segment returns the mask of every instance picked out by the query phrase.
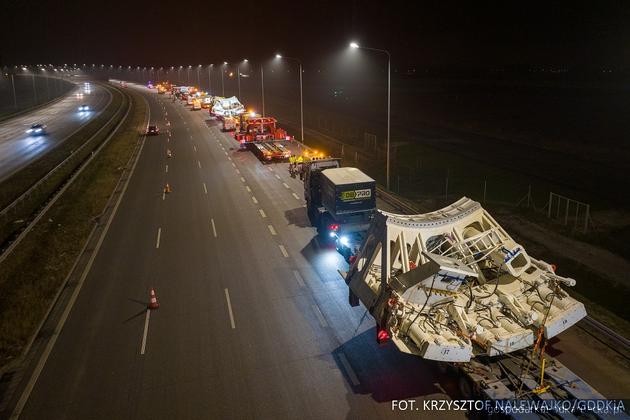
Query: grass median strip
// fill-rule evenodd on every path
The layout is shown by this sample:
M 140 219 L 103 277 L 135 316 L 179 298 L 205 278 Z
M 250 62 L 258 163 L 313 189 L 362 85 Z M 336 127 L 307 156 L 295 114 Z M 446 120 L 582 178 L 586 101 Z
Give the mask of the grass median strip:
M 60 286 L 66 277 L 93 227 L 95 218 L 101 214 L 135 148 L 145 116 L 146 104 L 140 96 L 133 94 L 133 108 L 127 121 L 110 141 L 49 211 L 0 266 L 0 367 L 5 366 L 21 354 L 22 350 L 34 332 Z

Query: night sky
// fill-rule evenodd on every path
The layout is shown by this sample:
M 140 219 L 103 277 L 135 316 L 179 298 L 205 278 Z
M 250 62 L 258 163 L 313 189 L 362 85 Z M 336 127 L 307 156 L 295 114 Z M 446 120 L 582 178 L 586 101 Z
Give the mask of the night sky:
M 239 1 L 101 1 L 46 1 L 2 0 L 0 60 L 2 64 L 81 63 L 148 65 L 209 64 L 242 59 L 258 60 L 269 57 L 277 51 L 302 58 L 306 65 L 313 65 L 347 47 L 348 40 L 357 39 L 362 45 L 391 50 L 395 67 L 483 67 L 521 65 L 598 66 L 628 67 L 630 61 L 630 1 L 519 2 L 513 1 L 491 2 L 335 1 L 279 1 L 273 2 Z

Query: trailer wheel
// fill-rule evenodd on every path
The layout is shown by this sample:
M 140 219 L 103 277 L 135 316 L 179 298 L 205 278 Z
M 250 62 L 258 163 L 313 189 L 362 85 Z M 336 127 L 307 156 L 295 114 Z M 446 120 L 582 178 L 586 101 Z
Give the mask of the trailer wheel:
M 458 386 L 461 395 L 463 399 L 472 399 L 474 395 L 474 389 L 472 384 L 466 376 L 462 375 L 459 377 Z

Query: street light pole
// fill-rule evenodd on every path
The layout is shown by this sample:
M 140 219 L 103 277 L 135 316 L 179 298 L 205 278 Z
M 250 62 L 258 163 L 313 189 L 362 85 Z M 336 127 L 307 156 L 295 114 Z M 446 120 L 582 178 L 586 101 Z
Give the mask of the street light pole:
M 242 100 L 241 95 L 240 77 L 240 63 L 238 63 L 237 68 L 237 78 L 238 92 L 238 96 L 239 100 Z
M 14 108 L 17 108 L 17 103 L 15 86 L 14 79 L 14 75 L 12 72 L 11 77 L 12 87 L 14 103 Z
M 386 54 L 388 58 L 388 70 L 387 93 L 387 137 L 386 144 L 387 142 L 386 159 L 386 188 L 389 192 L 390 186 L 390 141 L 391 101 L 391 55 L 389 51 L 382 49 L 373 48 L 360 46 L 355 42 L 351 42 L 350 47 L 354 49 L 362 49 L 374 51 L 381 52 Z
M 301 136 L 301 141 L 304 145 L 304 138 L 303 103 L 303 93 L 302 72 L 303 74 L 302 64 L 301 60 L 293 57 L 286 57 L 276 53 L 276 58 L 280 59 L 284 58 L 294 60 L 298 63 L 299 67 L 299 73 L 300 95 L 300 114 Z
M 200 76 L 200 72 L 201 64 L 199 64 L 197 68 L 197 81 L 198 87 L 201 91 Z
M 264 85 L 264 75 L 263 66 L 261 63 L 261 82 L 262 102 L 262 115 L 264 118 L 265 114 L 265 104 Z
M 222 92 L 222 96 L 225 97 L 224 81 L 224 77 L 225 67 L 228 63 L 226 62 L 224 62 L 221 71 L 221 78 Z
M 212 65 L 211 63 L 208 67 L 208 89 L 210 93 L 211 96 L 212 94 Z
M 243 63 L 248 63 L 248 59 L 243 59 L 242 61 L 237 64 L 237 72 L 238 90 L 238 96 L 239 100 L 242 100 L 241 95 L 240 75 L 240 65 Z

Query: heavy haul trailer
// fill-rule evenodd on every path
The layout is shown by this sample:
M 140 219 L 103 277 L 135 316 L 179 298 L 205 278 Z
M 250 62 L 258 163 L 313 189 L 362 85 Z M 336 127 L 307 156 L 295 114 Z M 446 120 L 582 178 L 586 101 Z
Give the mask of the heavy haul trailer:
M 375 212 L 368 230 L 346 273 L 340 272 L 349 288 L 349 302 L 351 306 L 364 305 L 376 321 L 376 339 L 379 343 L 390 341 L 401 351 L 435 362 L 442 370 L 458 374 L 459 386 L 465 397 L 479 397 L 491 399 L 530 399 L 540 401 L 554 399 L 602 399 L 601 395 L 558 361 L 544 353 L 547 341 L 569 328 L 587 315 L 584 305 L 564 291 L 563 287 L 576 285 L 575 280 L 557 275 L 553 265 L 534 258 L 505 231 L 479 203 L 464 197 L 447 207 L 430 213 L 411 215 L 403 215 L 380 211 Z
M 285 146 L 278 142 L 260 141 L 262 142 L 248 142 L 246 147 L 250 150 L 264 163 L 270 163 L 276 161 L 286 161 L 290 157 L 291 153 Z
M 239 142 L 241 150 L 250 149 L 262 162 L 267 163 L 273 161 L 284 161 L 289 159 L 291 152 L 281 142 L 294 140 L 282 129 L 277 127 L 277 120 L 272 117 L 252 117 L 248 115 L 240 115 L 234 136 L 235 139 Z
M 357 168 L 349 167 L 341 167 L 339 158 L 329 158 L 312 160 L 301 163 L 302 178 L 304 182 L 304 194 L 307 206 L 307 212 L 312 225 L 318 229 L 318 233 L 324 238 L 331 238 L 335 240 L 337 249 L 348 261 L 353 254 L 355 249 L 362 241 L 376 209 L 376 182 Z

